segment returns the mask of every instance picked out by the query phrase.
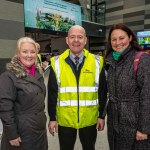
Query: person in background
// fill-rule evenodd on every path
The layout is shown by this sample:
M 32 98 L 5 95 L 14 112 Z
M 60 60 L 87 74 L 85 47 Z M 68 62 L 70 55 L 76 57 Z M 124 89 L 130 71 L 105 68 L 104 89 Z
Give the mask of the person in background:
M 46 60 L 44 61 L 42 61 L 41 54 L 39 53 L 40 49 L 40 45 L 41 44 L 37 43 L 36 42 L 38 51 L 37 56 L 37 62 L 42 68 L 44 72 L 50 67 L 50 62 Z
M 42 65 L 42 60 L 40 52 L 39 54 L 40 48 L 40 44 L 38 43 L 36 43 L 38 52 L 37 55 L 37 61 L 40 65 L 41 67 Z
M 106 54 L 106 64 L 108 68 L 108 75 L 107 77 L 108 85 L 109 101 L 107 110 L 108 112 L 108 119 L 107 117 L 108 125 L 108 138 L 110 150 L 150 150 L 150 137 L 149 139 L 150 131 L 150 57 L 146 53 L 142 55 L 139 61 L 138 69 L 135 75 L 134 68 L 134 62 L 135 56 L 141 49 L 137 41 L 137 38 L 133 32 L 129 27 L 122 23 L 117 23 L 119 24 L 114 24 L 111 28 L 109 32 L 108 39 L 108 48 Z
M 57 124 L 58 126 L 58 134 L 60 146 L 60 150 L 73 150 L 77 135 L 77 131 L 79 131 L 79 136 L 83 149 L 84 150 L 94 150 L 97 136 L 97 130 L 103 130 L 105 122 L 104 119 L 105 115 L 103 114 L 107 97 L 107 87 L 104 68 L 103 67 L 103 58 L 93 54 L 89 53 L 90 52 L 83 47 L 86 45 L 87 39 L 86 34 L 84 28 L 78 25 L 70 27 L 68 34 L 66 38 L 66 42 L 70 48 L 64 52 L 60 55 L 51 58 L 51 68 L 49 76 L 48 87 L 48 112 L 50 117 L 50 121 L 48 126 L 51 134 L 54 135 L 57 130 Z
M 22 150 L 48 150 L 47 134 L 46 127 L 46 116 L 44 110 L 45 105 L 44 101 L 46 93 L 46 89 L 44 84 L 44 80 L 42 74 L 43 73 L 42 69 L 37 66 L 36 62 L 38 50 L 37 51 L 37 46 L 34 40 L 28 37 L 23 37 L 18 40 L 17 47 L 17 53 L 7 65 L 6 70 L 0 77 L 0 118 L 2 119 L 3 127 L 3 132 L 1 144 L 1 150 L 15 150 L 13 149 Z

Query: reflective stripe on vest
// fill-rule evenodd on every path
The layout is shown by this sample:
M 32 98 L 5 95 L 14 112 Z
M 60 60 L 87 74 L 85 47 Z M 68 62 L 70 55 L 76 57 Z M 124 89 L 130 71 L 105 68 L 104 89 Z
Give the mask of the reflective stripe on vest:
M 57 84 L 60 85 L 60 64 L 59 66 L 60 61 L 59 56 L 56 56 L 55 59 L 55 69 L 57 77 Z
M 96 67 L 95 79 L 95 83 L 97 86 L 98 88 L 99 82 L 99 76 L 100 70 L 99 69 L 100 65 L 99 56 L 96 56 L 95 54 Z
M 78 100 L 67 100 L 65 101 L 58 101 L 57 105 L 58 104 L 60 106 L 78 106 Z M 79 103 L 80 106 L 93 106 L 98 104 L 98 99 L 94 100 L 80 100 Z
M 81 92 L 97 92 L 98 91 L 98 87 L 79 87 L 79 90 L 78 91 Z M 64 87 L 59 89 L 60 91 L 59 90 L 60 93 L 73 92 L 77 92 L 77 88 L 78 87 Z

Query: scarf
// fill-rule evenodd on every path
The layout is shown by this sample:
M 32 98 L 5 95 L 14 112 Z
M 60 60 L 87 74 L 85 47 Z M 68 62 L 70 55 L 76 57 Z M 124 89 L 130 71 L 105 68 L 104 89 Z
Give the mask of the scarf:
M 127 48 L 123 49 L 122 51 L 118 52 L 113 50 L 112 55 L 114 60 L 118 61 L 120 56 L 121 56 L 121 55 L 125 50 Z
M 32 65 L 30 68 L 25 66 L 26 70 L 27 68 L 28 73 L 32 75 L 33 77 L 35 74 L 35 65 Z

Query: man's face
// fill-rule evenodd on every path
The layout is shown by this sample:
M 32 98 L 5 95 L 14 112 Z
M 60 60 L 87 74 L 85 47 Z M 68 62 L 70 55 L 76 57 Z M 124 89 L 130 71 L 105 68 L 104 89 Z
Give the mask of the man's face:
M 72 52 L 72 53 L 77 54 L 81 53 L 83 51 L 84 47 L 85 46 L 87 41 L 87 37 L 85 36 L 85 32 L 82 28 L 78 27 L 75 27 L 71 29 L 68 34 L 68 37 L 66 37 L 66 43 L 67 43 L 69 47 Z

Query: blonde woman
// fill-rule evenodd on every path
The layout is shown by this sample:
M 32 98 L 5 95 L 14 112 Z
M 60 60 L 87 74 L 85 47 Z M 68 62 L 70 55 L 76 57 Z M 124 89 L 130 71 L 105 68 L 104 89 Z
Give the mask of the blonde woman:
M 3 125 L 3 133 L 1 146 L 1 150 L 14 150 L 12 149 L 21 150 L 47 150 L 48 148 L 46 130 L 46 117 L 44 111 L 44 101 L 46 92 L 41 68 L 37 67 L 36 63 L 37 57 L 37 47 L 36 42 L 32 39 L 28 37 L 23 37 L 18 40 L 17 47 L 17 55 L 13 57 L 11 61 L 7 65 L 6 70 L 0 77 L 0 113 Z

